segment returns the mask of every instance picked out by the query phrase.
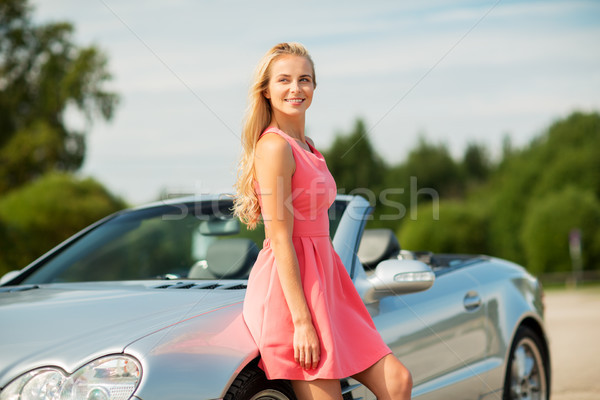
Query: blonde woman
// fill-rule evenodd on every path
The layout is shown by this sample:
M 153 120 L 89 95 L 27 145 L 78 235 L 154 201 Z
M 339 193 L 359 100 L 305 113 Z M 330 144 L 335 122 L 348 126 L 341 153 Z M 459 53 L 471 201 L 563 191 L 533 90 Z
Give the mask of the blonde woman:
M 260 365 L 268 379 L 289 379 L 298 399 L 342 399 L 339 379 L 351 376 L 365 385 L 380 399 L 409 399 L 412 386 L 411 375 L 382 340 L 329 238 L 328 208 L 334 201 L 337 189 L 323 156 L 305 134 L 305 117 L 312 100 L 316 84 L 314 65 L 306 49 L 299 43 L 281 43 L 272 48 L 259 63 L 250 93 L 250 102 L 242 135 L 243 153 L 241 158 L 234 212 L 251 228 L 255 227 L 261 214 L 265 225 L 265 241 L 249 278 L 243 313 L 244 319 L 260 351 Z

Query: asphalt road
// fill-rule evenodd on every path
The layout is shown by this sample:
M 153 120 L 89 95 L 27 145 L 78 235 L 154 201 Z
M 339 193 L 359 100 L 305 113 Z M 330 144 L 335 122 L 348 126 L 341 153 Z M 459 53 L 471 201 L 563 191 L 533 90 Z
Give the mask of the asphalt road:
M 553 375 L 552 380 L 552 393 L 551 400 L 600 400 L 600 287 L 591 288 L 572 290 L 555 290 L 547 291 L 545 296 L 546 312 L 546 325 L 550 342 Z

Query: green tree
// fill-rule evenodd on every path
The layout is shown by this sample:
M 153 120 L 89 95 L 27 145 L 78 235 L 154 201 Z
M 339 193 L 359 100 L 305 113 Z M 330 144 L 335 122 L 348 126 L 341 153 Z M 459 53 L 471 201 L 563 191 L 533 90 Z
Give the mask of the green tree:
M 587 190 L 592 190 L 596 198 L 600 198 L 600 161 L 597 150 L 600 146 L 600 114 L 575 112 L 569 116 L 552 124 L 546 132 L 536 138 L 524 149 L 517 151 L 513 149 L 508 160 L 503 160 L 497 173 L 492 176 L 486 195 L 490 200 L 490 212 L 493 217 L 490 222 L 490 249 L 493 254 L 523 263 L 526 259 L 523 244 L 518 234 L 522 229 L 528 210 L 533 210 L 536 204 L 542 204 L 547 197 L 562 191 L 568 186 L 572 186 Z M 562 213 L 557 218 L 566 218 Z
M 491 162 L 487 150 L 483 145 L 475 143 L 469 143 L 465 151 L 462 163 L 462 167 L 465 173 L 467 180 L 476 183 L 480 183 L 484 181 L 489 177 L 491 170 Z
M 364 122 L 358 118 L 353 129 L 348 135 L 338 134 L 329 149 L 324 152 L 329 169 L 335 179 L 339 190 L 348 193 L 356 189 L 368 189 L 377 193 L 381 189 L 387 169 L 385 162 L 377 153 L 373 147 L 369 139 Z
M 394 182 L 391 186 L 388 177 L 390 171 L 384 160 L 376 151 L 370 141 L 364 122 L 358 118 L 352 131 L 348 135 L 338 134 L 333 143 L 327 151 L 323 152 L 326 158 L 329 169 L 335 179 L 339 192 L 349 194 L 349 193 L 362 195 L 376 208 L 371 216 L 371 228 L 384 227 L 395 228 L 400 220 L 404 215 L 403 195 L 397 192 L 403 182 Z M 390 205 L 392 202 L 401 206 L 402 210 Z
M 13 269 L 20 269 L 81 229 L 109 214 L 125 207 L 125 203 L 112 195 L 101 185 L 91 178 L 81 180 L 64 173 L 50 173 L 9 193 L 0 199 L 0 240 L 0 274 Z
M 440 201 L 439 210 L 432 210 L 434 203 L 423 204 L 411 211 L 411 217 L 404 221 L 398 235 L 402 247 L 411 250 L 425 250 L 442 253 L 452 253 L 483 254 L 488 252 L 488 217 L 485 208 L 474 203 L 470 204 L 459 200 Z
M 404 171 L 408 176 L 417 178 L 419 187 L 424 188 L 430 188 L 437 191 L 441 198 L 453 198 L 462 197 L 464 193 L 464 181 L 459 166 L 451 156 L 447 148 L 444 144 L 440 144 L 436 145 L 428 142 L 424 137 L 420 137 L 418 147 L 410 152 L 407 160 L 404 165 Z
M 539 180 L 535 186 L 535 193 L 542 196 L 566 185 L 577 186 L 583 189 L 591 189 L 599 199 L 600 197 L 600 114 L 596 113 L 587 114 L 579 112 L 575 112 L 568 117 L 553 124 L 539 142 L 539 148 L 540 169 Z
M 69 128 L 65 122 L 65 112 L 69 107 L 80 111 L 90 125 L 94 118 L 111 119 L 118 101 L 118 96 L 103 87 L 112 78 L 107 69 L 107 57 L 95 46 L 79 47 L 74 42 L 72 24 L 62 22 L 35 25 L 31 20 L 32 9 L 26 0 L 3 0 L 0 4 L 0 193 L 18 186 L 52 169 L 72 171 L 81 167 L 85 154 L 85 132 Z
M 552 194 L 539 201 L 531 204 L 525 218 L 520 238 L 522 244 L 525 251 L 527 268 L 534 273 L 565 271 L 571 271 L 571 264 L 568 241 L 570 230 L 579 229 L 582 233 L 584 269 L 592 269 L 600 263 L 600 232 L 598 228 L 600 224 L 600 202 L 592 191 L 569 186 L 560 191 Z

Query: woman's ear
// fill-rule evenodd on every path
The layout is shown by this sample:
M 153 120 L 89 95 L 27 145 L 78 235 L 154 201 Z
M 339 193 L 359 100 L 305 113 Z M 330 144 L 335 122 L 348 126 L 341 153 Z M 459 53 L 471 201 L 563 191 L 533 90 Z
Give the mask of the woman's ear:
M 270 99 L 270 95 L 268 89 L 265 89 L 263 92 L 263 96 L 268 99 Z

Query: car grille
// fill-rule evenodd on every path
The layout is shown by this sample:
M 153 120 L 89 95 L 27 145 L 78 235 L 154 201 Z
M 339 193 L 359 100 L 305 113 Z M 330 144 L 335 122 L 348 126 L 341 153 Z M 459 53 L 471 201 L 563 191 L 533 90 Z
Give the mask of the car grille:
M 179 282 L 171 284 L 162 284 L 153 288 L 160 289 L 192 289 L 215 290 L 213 289 L 222 290 L 242 290 L 247 288 L 247 285 L 243 283 L 223 283 L 194 283 Z

